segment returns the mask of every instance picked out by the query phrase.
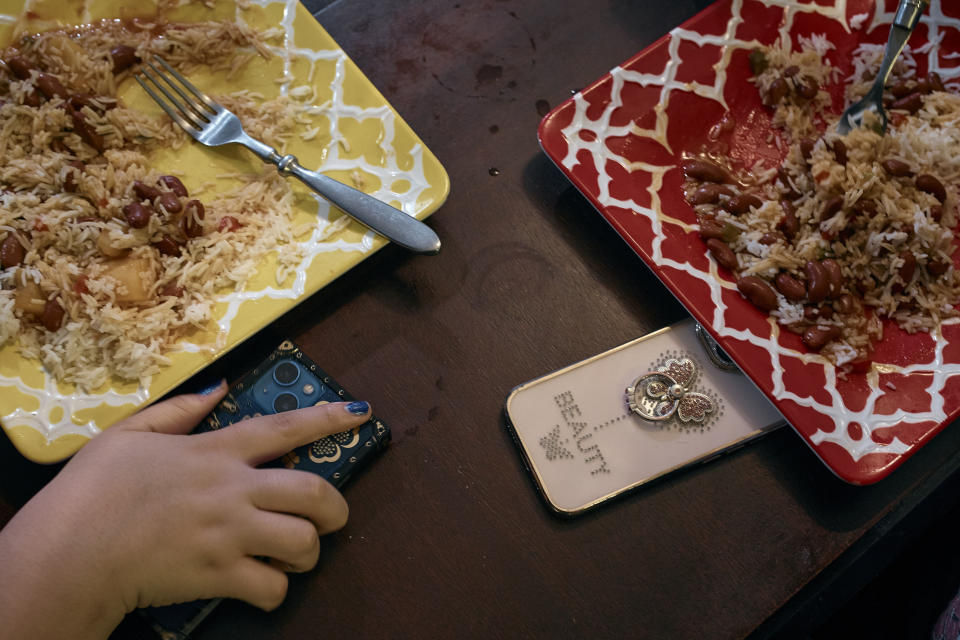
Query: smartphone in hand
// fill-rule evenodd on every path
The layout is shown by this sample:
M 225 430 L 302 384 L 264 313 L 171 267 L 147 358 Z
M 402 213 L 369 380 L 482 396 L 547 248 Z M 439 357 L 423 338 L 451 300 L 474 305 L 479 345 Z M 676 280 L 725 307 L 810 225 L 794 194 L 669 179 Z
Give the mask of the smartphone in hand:
M 285 341 L 259 364 L 233 384 L 224 398 L 198 426 L 194 433 L 199 433 L 222 429 L 246 419 L 331 402 L 349 401 L 355 399 L 328 374 L 320 368 L 291 341 Z M 391 435 L 389 427 L 377 417 L 371 416 L 369 420 L 357 428 L 322 438 L 292 451 L 265 466 L 283 467 L 308 471 L 321 476 L 339 489 L 388 445 Z M 220 600 L 215 599 L 142 609 L 141 612 L 161 640 L 186 640 L 199 623 L 216 607 Z
M 348 401 L 355 399 L 328 374 L 321 369 L 291 341 L 285 341 L 256 367 L 231 386 L 226 396 L 198 427 L 196 433 L 225 428 L 244 419 L 332 402 Z M 342 433 L 328 436 L 290 452 L 270 465 L 310 471 L 323 477 L 339 489 L 361 468 L 386 447 L 390 439 L 390 430 L 384 422 L 372 415 L 369 420 L 359 427 Z

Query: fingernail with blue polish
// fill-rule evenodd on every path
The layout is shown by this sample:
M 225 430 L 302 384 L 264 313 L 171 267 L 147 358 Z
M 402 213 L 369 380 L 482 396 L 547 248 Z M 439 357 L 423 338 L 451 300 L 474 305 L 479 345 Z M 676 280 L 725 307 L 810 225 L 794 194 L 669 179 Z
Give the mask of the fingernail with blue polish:
M 220 389 L 224 382 L 222 379 L 220 379 L 208 385 L 195 393 L 199 395 L 209 395 Z
M 357 415 L 365 415 L 369 410 L 369 404 L 364 401 L 353 401 L 346 405 L 346 410 L 351 413 Z

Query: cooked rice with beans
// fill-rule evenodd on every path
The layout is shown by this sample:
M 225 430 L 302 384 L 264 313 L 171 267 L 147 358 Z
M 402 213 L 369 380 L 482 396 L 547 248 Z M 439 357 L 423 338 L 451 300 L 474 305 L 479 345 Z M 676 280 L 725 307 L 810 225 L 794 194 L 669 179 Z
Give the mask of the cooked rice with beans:
M 697 213 L 700 234 L 719 266 L 732 272 L 742 295 L 759 308 L 771 314 L 782 327 L 801 335 L 803 344 L 839 365 L 868 359 L 872 345 L 883 337 L 882 317 L 891 319 L 907 332 L 930 331 L 941 319 L 957 315 L 960 281 L 952 260 L 957 198 L 955 187 L 960 175 L 960 97 L 947 90 L 937 73 L 919 77 L 909 52 L 893 71 L 885 98 L 889 120 L 887 134 L 881 137 L 878 117 L 843 137 L 836 132 L 837 115 L 830 114 L 829 85 L 845 80 L 848 104 L 867 92 L 879 63 L 881 47 L 862 45 L 855 54 L 853 78 L 841 79 L 824 57 L 829 45 L 813 38 L 795 53 L 787 43 L 752 52 L 750 59 L 756 85 L 765 104 L 773 110 L 773 122 L 787 151 L 779 168 L 749 167 L 735 172 L 723 158 L 701 156 L 684 158 L 684 194 Z
M 203 185 L 192 185 L 192 195 L 172 166 L 162 170 L 151 166 L 151 152 L 183 146 L 189 139 L 167 117 L 152 117 L 127 107 L 117 97 L 117 89 L 149 54 L 159 54 L 184 73 L 202 68 L 233 75 L 255 55 L 269 56 L 259 34 L 233 23 L 175 23 L 128 19 L 22 37 L 0 54 L 0 258 L 0 346 L 18 339 L 21 354 L 39 359 L 48 373 L 83 390 L 97 389 L 113 379 L 144 381 L 169 362 L 165 353 L 192 331 L 209 329 L 217 292 L 245 284 L 266 254 L 277 249 L 277 282 L 283 282 L 302 256 L 293 238 L 306 230 L 291 228 L 293 194 L 285 181 L 266 164 L 261 175 L 240 176 L 240 187 L 215 197 L 200 198 Z M 297 115 L 287 98 L 268 100 L 247 91 L 217 98 L 241 117 L 248 132 L 281 149 Z

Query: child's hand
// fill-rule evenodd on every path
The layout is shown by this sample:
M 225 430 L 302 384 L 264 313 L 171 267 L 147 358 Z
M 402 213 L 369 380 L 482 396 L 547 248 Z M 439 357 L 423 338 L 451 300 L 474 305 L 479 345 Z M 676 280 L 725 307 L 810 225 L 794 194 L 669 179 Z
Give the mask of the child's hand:
M 45 637 L 104 638 L 133 608 L 221 596 L 239 598 L 266 610 L 277 607 L 285 597 L 288 580 L 283 570 L 308 571 L 318 561 L 319 535 L 341 528 L 347 520 L 348 508 L 340 493 L 320 477 L 303 471 L 255 468 L 299 446 L 364 423 L 370 410 L 365 403 L 335 403 L 251 419 L 220 431 L 186 436 L 223 396 L 227 388 L 223 384 L 210 395 L 183 395 L 155 405 L 110 428 L 85 446 L 64 469 L 15 516 L 0 534 L 0 620 L 0 637 Z M 271 557 L 269 565 L 255 557 Z

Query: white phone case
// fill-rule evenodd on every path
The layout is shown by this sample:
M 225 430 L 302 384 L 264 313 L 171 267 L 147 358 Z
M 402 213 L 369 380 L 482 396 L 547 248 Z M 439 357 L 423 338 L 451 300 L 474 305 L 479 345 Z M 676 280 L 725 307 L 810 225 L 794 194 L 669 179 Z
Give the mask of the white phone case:
M 523 455 L 524 460 L 546 502 L 557 514 L 576 515 L 670 472 L 705 461 L 785 424 L 781 415 L 746 376 L 717 356 L 716 344 L 696 331 L 696 323 L 691 318 L 514 388 L 508 396 L 505 409 L 508 424 Z

